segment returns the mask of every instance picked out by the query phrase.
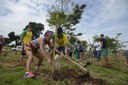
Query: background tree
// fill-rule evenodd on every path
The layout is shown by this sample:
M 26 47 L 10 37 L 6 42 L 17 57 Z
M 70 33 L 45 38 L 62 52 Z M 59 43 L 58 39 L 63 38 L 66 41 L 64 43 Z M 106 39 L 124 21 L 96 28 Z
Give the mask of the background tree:
M 8 33 L 8 35 L 10 42 L 15 41 L 16 42 L 16 46 L 20 44 L 21 43 L 18 43 L 20 39 L 20 36 L 19 35 L 15 35 L 15 32 L 11 31 L 13 32 Z
M 8 36 L 10 40 L 10 42 L 15 40 L 16 36 L 15 38 L 15 32 L 11 31 L 13 32 L 8 33 Z
M 86 6 L 85 4 L 80 5 L 78 4 L 74 4 L 73 0 L 55 0 L 57 1 L 53 4 L 55 5 L 52 5 L 52 10 L 51 8 L 48 12 L 49 14 L 49 19 L 48 17 L 47 21 L 49 24 L 49 26 L 54 27 L 58 24 L 59 24 L 59 26 L 63 27 L 64 32 L 68 33 L 71 37 L 75 35 L 76 36 L 81 36 L 82 34 L 83 33 L 74 34 L 74 30 L 76 29 L 76 26 L 79 22 L 80 24 L 80 21 L 82 14 L 83 13 Z
M 70 43 L 74 45 L 77 39 L 76 38 L 76 37 L 71 36 L 69 40 Z
M 5 37 L 4 38 L 4 44 L 6 45 L 10 43 L 10 42 L 9 38 Z
M 33 37 L 32 38 L 34 39 L 39 37 L 40 35 L 40 33 L 41 35 L 43 30 L 44 32 L 44 25 L 40 23 L 33 22 L 29 22 L 28 26 L 27 24 L 26 27 L 22 30 L 27 30 L 29 25 L 31 25 L 33 30 L 32 33 L 33 33 Z

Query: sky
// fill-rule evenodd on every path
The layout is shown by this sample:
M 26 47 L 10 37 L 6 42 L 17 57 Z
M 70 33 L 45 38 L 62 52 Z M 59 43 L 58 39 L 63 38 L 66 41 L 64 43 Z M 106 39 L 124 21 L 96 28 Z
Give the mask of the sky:
M 83 14 L 79 24 L 77 26 L 75 33 L 79 33 L 80 32 L 84 34 L 80 37 L 78 37 L 79 39 L 89 41 L 89 40 L 92 41 L 92 37 L 96 35 L 104 34 L 105 36 L 114 37 L 115 37 L 117 33 L 122 33 L 122 34 L 119 38 L 119 40 L 124 41 L 128 41 L 128 37 L 127 39 L 128 33 L 128 0 L 74 0 L 76 3 L 83 4 L 83 3 L 87 5 L 85 10 Z M 17 34 L 19 35 L 22 31 L 25 26 L 30 22 L 34 22 L 41 23 L 45 25 L 45 30 L 51 29 L 46 21 L 47 17 L 48 19 L 48 14 L 47 10 L 54 0 L 0 0 L 0 34 L 5 36 L 6 37 L 7 37 L 9 32 L 13 31 Z

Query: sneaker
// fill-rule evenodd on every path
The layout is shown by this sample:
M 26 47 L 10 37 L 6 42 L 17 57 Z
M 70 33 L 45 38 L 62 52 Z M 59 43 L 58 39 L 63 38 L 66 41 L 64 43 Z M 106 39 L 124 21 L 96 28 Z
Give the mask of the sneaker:
M 25 76 L 24 74 L 24 79 L 29 78 L 33 78 L 35 75 L 31 72 L 26 72 Z

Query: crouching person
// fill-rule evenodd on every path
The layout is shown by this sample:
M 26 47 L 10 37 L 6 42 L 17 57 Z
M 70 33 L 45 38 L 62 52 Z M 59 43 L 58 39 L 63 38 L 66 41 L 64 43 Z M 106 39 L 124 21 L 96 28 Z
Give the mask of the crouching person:
M 69 41 L 68 43 L 68 37 L 67 36 L 63 31 L 61 27 L 59 27 L 57 31 L 57 37 L 56 42 L 54 38 L 53 36 L 53 42 L 55 42 L 58 44 L 58 48 L 57 49 L 58 51 L 63 53 L 66 57 L 70 57 L 68 55 L 68 45 Z M 67 61 L 69 68 L 70 70 L 71 68 L 71 63 L 68 59 Z M 61 66 L 59 65 L 58 65 L 59 67 Z
M 43 58 L 46 58 L 48 61 L 48 63 L 52 64 L 52 60 L 51 56 L 48 56 L 45 51 L 44 48 L 44 47 L 47 43 L 49 47 L 52 48 L 53 47 L 51 42 L 50 41 L 52 37 L 53 33 L 52 31 L 47 31 L 44 35 L 44 37 L 42 38 L 38 38 L 34 40 L 31 41 L 24 46 L 24 49 L 26 54 L 28 58 L 26 64 L 26 72 L 24 76 L 24 78 L 31 78 L 35 76 L 30 69 L 33 58 L 33 56 L 37 57 L 39 59 L 37 67 L 38 69 L 41 64 L 43 60 Z

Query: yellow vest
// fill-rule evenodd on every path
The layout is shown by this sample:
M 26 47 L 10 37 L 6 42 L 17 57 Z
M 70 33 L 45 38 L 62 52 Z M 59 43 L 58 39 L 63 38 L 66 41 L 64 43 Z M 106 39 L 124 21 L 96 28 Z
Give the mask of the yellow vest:
M 27 31 L 25 36 L 23 38 L 23 43 L 25 44 L 29 43 L 32 39 L 32 32 L 30 31 L 31 32 Z
M 57 44 L 60 46 L 64 46 L 67 42 L 68 44 L 68 38 L 66 34 L 62 33 L 63 37 L 64 38 L 59 38 L 61 39 L 57 38 Z

